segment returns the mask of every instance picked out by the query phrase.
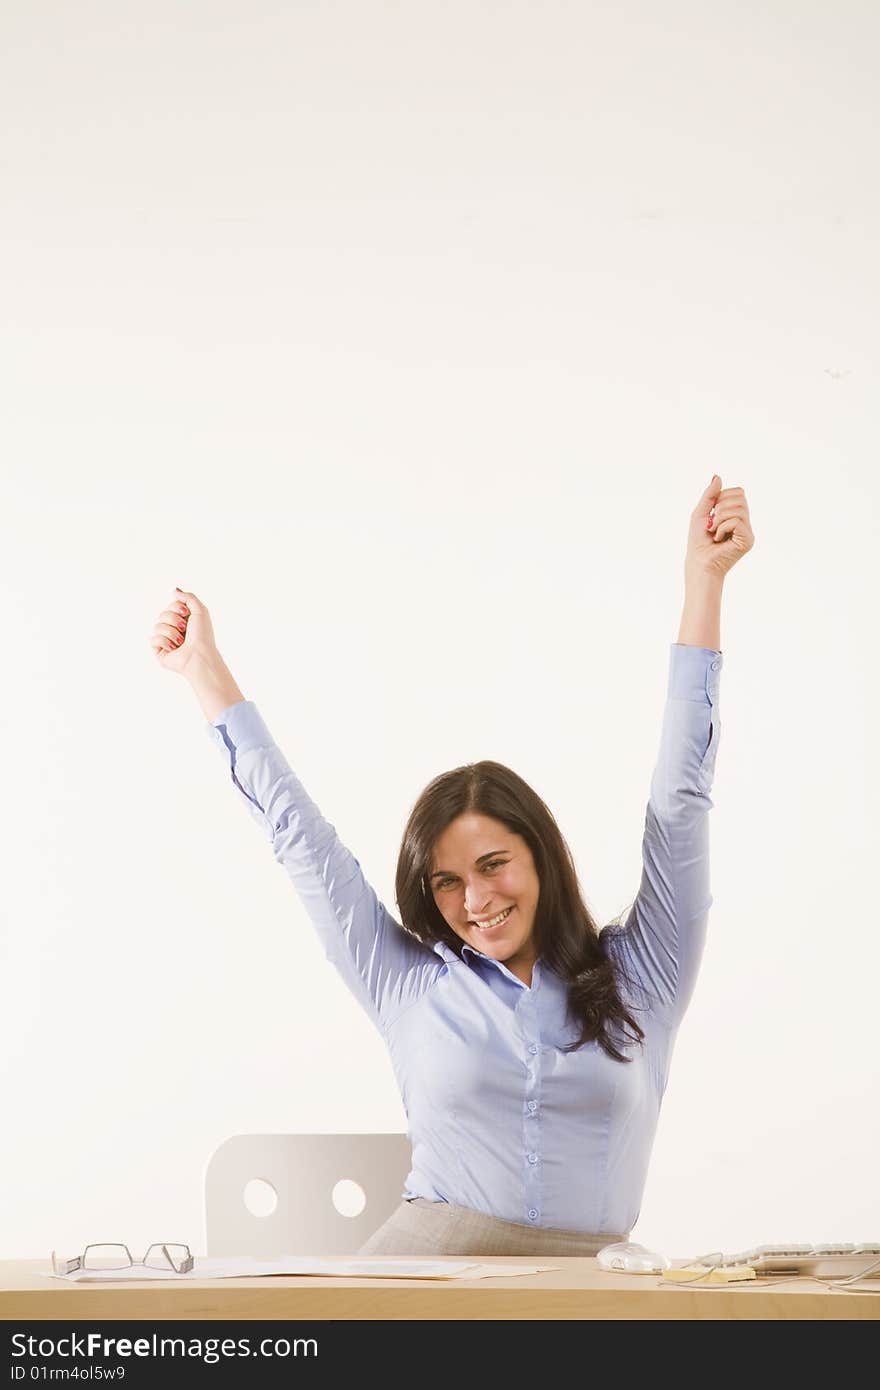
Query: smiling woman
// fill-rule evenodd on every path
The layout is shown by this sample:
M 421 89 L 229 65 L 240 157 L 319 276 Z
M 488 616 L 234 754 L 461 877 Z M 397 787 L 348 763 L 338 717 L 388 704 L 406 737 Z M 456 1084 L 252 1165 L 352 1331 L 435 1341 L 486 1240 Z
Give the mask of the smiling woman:
M 427 946 L 443 941 L 461 957 L 462 944 L 501 964 L 531 988 L 533 967 L 538 958 L 568 986 L 569 1006 L 581 1027 L 575 1047 L 595 1040 L 620 1063 L 629 1061 L 612 1041 L 611 1028 L 626 1024 L 633 1040 L 642 1040 L 644 1033 L 621 997 L 617 983 L 621 968 L 606 954 L 598 928 L 581 897 L 572 855 L 547 804 L 518 774 L 500 763 L 487 760 L 459 767 L 434 779 L 417 800 L 405 829 L 397 866 L 396 895 L 404 925 Z
M 389 1053 L 408 1118 L 413 1159 L 398 1209 L 358 1253 L 590 1254 L 627 1238 L 636 1222 L 677 1032 L 693 992 L 705 944 L 710 905 L 708 811 L 721 725 L 719 714 L 721 579 L 753 542 L 742 489 L 721 490 L 715 477 L 693 511 L 686 565 L 686 600 L 678 642 L 672 644 L 662 734 L 644 822 L 641 884 L 625 920 L 598 929 L 581 896 L 573 856 L 552 814 L 535 790 L 509 768 L 492 760 L 467 764 L 437 776 L 416 799 L 402 837 L 395 882 L 400 921 L 382 903 L 360 866 L 289 765 L 253 702 L 245 699 L 215 647 L 207 609 L 189 592 L 161 615 L 153 640 L 160 662 L 190 680 L 235 790 L 294 884 L 328 958 L 380 1032 Z M 706 540 L 709 508 L 728 540 Z
M 459 815 L 437 840 L 434 858 L 445 864 L 463 862 L 463 876 L 445 869 L 436 870 L 430 877 L 435 902 L 444 918 L 455 934 L 495 959 L 500 961 L 530 988 L 535 957 L 533 926 L 540 888 L 528 842 L 509 830 L 503 823 L 476 813 Z M 480 852 L 483 846 L 494 844 L 504 847 Z
M 670 650 L 669 687 L 660 748 L 645 819 L 642 884 L 626 921 L 598 929 L 580 895 L 572 854 L 549 810 L 535 791 L 509 767 L 486 760 L 440 774 L 418 797 L 404 831 L 395 878 L 400 921 L 387 910 L 354 857 L 294 773 L 255 707 L 231 680 L 225 664 L 196 662 L 190 677 L 235 789 L 293 882 L 324 950 L 384 1038 L 408 1117 L 413 1160 L 398 1209 L 358 1253 L 594 1253 L 605 1244 L 627 1239 L 638 1214 L 677 1029 L 690 1000 L 704 946 L 709 909 L 707 811 L 721 724 L 717 704 L 721 651 L 677 642 Z M 199 600 L 186 594 L 191 613 Z

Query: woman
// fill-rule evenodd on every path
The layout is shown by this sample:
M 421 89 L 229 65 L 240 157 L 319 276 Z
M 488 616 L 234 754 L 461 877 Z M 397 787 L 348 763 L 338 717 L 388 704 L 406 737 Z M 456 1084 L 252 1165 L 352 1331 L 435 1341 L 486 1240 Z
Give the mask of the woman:
M 331 960 L 385 1038 L 408 1116 L 413 1162 L 399 1207 L 362 1247 L 358 1254 L 594 1255 L 603 1245 L 627 1239 L 637 1218 L 675 1038 L 691 996 L 703 949 L 710 905 L 707 815 L 719 737 L 720 609 L 724 576 L 754 543 L 744 491 L 722 488 L 716 475 L 691 514 L 685 565 L 685 605 L 677 644 L 671 646 L 667 705 L 645 821 L 642 883 L 626 921 L 598 929 L 581 898 L 572 856 L 547 806 L 514 771 L 490 761 L 463 766 L 437 777 L 419 796 L 405 829 L 395 878 L 401 922 L 392 917 L 291 769 L 251 701 L 246 700 L 217 649 L 208 611 L 194 594 L 180 591 L 155 625 L 152 645 L 162 666 L 187 676 L 231 771 L 233 783 L 290 876 Z

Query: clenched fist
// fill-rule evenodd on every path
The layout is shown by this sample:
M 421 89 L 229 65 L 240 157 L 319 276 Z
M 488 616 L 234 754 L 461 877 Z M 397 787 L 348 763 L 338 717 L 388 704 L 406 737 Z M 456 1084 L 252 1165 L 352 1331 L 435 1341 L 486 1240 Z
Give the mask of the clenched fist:
M 196 659 L 208 663 L 220 661 L 210 617 L 207 609 L 194 594 L 177 589 L 169 606 L 160 613 L 150 641 L 157 658 L 163 668 L 181 674 L 186 674 L 188 668 Z
M 713 576 L 723 579 L 730 570 L 755 544 L 745 492 L 741 487 L 722 488 L 720 476 L 715 475 L 691 515 L 685 566 L 686 577 L 692 578 L 701 575 Z

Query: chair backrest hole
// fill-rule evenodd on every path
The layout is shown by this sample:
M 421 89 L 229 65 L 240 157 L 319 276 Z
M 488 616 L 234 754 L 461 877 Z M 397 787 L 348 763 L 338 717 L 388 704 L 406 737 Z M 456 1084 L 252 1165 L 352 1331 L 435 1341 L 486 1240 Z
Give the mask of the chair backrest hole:
M 246 1185 L 243 1192 L 244 1203 L 250 1213 L 256 1217 L 266 1217 L 270 1215 L 276 1210 L 278 1203 L 278 1193 L 272 1184 L 265 1180 L 257 1178 L 249 1181 Z
M 343 1179 L 336 1183 L 332 1191 L 332 1197 L 333 1205 L 340 1214 L 347 1217 L 356 1217 L 363 1211 L 366 1204 L 366 1196 L 362 1187 L 353 1180 Z

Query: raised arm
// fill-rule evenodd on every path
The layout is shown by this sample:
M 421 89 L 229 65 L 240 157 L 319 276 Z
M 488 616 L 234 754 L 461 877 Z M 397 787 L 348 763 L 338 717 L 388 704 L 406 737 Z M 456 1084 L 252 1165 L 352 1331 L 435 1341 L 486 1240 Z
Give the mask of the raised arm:
M 278 748 L 254 703 L 246 700 L 223 709 L 205 730 L 225 755 L 234 787 L 271 844 L 275 858 L 288 874 L 329 959 L 383 1034 L 399 1012 L 417 999 L 447 969 L 440 957 L 405 931 L 387 910 L 364 875 L 359 862 L 341 841 L 333 825 L 326 820 Z
M 754 543 L 743 489 L 721 490 L 717 475 L 692 514 L 685 569 L 685 600 L 677 643 L 671 645 L 667 694 L 659 755 L 652 778 L 642 844 L 643 871 L 639 891 L 624 926 L 606 926 L 609 948 L 647 997 L 634 1000 L 648 1005 L 674 1028 L 679 1024 L 690 1002 L 704 951 L 710 905 L 708 812 L 714 807 L 710 796 L 720 735 L 719 687 L 723 658 L 720 647 L 720 616 L 724 577 L 732 566 Z
M 605 927 L 603 935 L 610 933 L 610 948 L 633 982 L 638 985 L 646 997 L 637 996 L 634 1002 L 662 1016 L 667 1023 L 677 1027 L 691 997 L 704 950 L 710 905 L 708 812 L 713 806 L 710 794 L 721 727 L 718 699 L 720 672 L 723 660 L 720 650 L 677 643 L 671 645 L 667 694 L 659 754 L 652 777 L 642 843 L 643 870 L 639 891 L 624 925 Z
M 360 865 L 313 802 L 274 741 L 255 705 L 245 698 L 216 647 L 206 607 L 192 594 L 179 591 L 180 596 L 162 616 L 168 620 L 157 624 L 153 644 L 162 663 L 186 677 L 209 723 L 204 727 L 227 761 L 233 786 L 273 848 L 276 860 L 286 868 L 327 956 L 383 1035 L 400 1011 L 416 1000 L 447 968 L 441 957 L 415 939 L 393 918 L 366 879 Z

